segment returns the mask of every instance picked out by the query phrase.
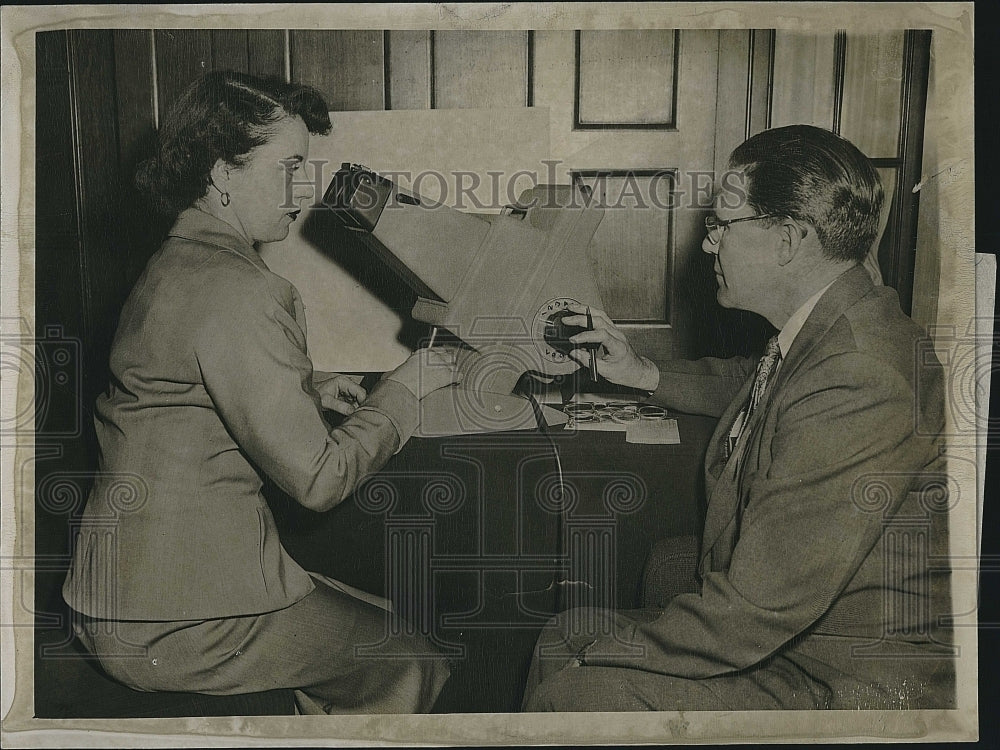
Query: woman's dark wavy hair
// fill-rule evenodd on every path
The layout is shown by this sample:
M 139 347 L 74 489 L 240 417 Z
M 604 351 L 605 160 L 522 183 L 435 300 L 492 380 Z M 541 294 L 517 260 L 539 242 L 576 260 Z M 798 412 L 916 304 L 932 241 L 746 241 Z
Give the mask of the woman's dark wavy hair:
M 824 253 L 830 259 L 863 262 L 877 234 L 884 193 L 878 174 L 867 157 L 849 141 L 827 130 L 809 125 L 794 125 L 764 131 L 752 137 L 734 150 L 728 163 L 731 168 L 743 170 L 748 179 L 748 203 L 759 213 L 771 213 L 810 223 L 815 229 Z
M 331 127 L 327 105 L 320 93 L 311 87 L 227 71 L 212 71 L 191 83 L 170 110 L 158 135 L 155 155 L 140 164 L 136 176 L 136 185 L 149 196 L 158 211 L 171 215 L 179 213 L 205 194 L 210 184 L 210 173 L 218 158 L 238 168 L 243 166 L 249 151 L 266 143 L 273 133 L 275 124 L 289 116 L 300 116 L 311 134 L 327 134 Z

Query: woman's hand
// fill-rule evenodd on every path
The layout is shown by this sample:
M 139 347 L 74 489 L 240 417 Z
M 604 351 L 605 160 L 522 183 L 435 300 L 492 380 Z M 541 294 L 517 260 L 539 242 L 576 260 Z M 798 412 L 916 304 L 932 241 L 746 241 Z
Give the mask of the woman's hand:
M 366 390 L 348 376 L 336 373 L 314 372 L 313 379 L 313 384 L 320 396 L 323 408 L 337 412 L 344 415 L 351 415 L 367 396 Z
M 438 389 L 460 382 L 460 377 L 456 367 L 457 348 L 439 346 L 431 349 L 420 349 L 394 370 L 386 374 L 384 378 L 399 382 L 407 388 L 419 399 Z
M 655 364 L 635 351 L 623 332 L 615 326 L 604 311 L 590 308 L 593 329 L 573 335 L 569 340 L 575 344 L 596 344 L 600 347 L 597 352 L 597 366 L 598 374 L 613 383 L 648 391 L 656 390 L 659 380 L 659 371 Z M 583 327 L 587 326 L 586 306 L 570 305 L 568 309 L 575 313 L 562 319 L 565 325 Z M 590 349 L 574 349 L 569 353 L 573 359 L 585 366 L 590 364 Z

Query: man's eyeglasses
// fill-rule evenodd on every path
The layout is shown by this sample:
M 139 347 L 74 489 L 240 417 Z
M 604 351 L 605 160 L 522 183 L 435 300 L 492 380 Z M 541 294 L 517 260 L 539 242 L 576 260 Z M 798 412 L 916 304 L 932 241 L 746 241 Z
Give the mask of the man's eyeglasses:
M 709 242 L 713 245 L 717 245 L 721 240 L 723 232 L 729 225 L 739 222 L 777 217 L 781 214 L 768 214 L 756 215 L 726 220 L 722 220 L 713 215 L 705 216 L 705 225 Z

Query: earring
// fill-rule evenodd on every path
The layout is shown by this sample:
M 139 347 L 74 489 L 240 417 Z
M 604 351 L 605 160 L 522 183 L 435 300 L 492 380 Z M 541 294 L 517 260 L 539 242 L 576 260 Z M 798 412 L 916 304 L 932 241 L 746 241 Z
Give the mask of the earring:
M 215 183 L 210 181 L 210 184 L 219 192 L 221 205 L 225 207 L 229 206 L 231 201 L 230 194 L 221 190 Z

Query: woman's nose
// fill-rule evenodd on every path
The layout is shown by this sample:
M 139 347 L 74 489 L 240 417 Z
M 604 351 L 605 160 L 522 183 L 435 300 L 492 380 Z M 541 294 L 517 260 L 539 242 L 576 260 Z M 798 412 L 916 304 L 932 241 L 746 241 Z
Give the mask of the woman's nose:
M 315 187 L 314 182 L 304 167 L 296 173 L 292 184 L 293 188 L 293 194 L 298 197 L 302 197 L 311 196 Z
M 302 201 L 302 200 L 314 198 L 314 184 L 307 182 L 304 182 L 293 185 L 293 200 L 297 203 Z

